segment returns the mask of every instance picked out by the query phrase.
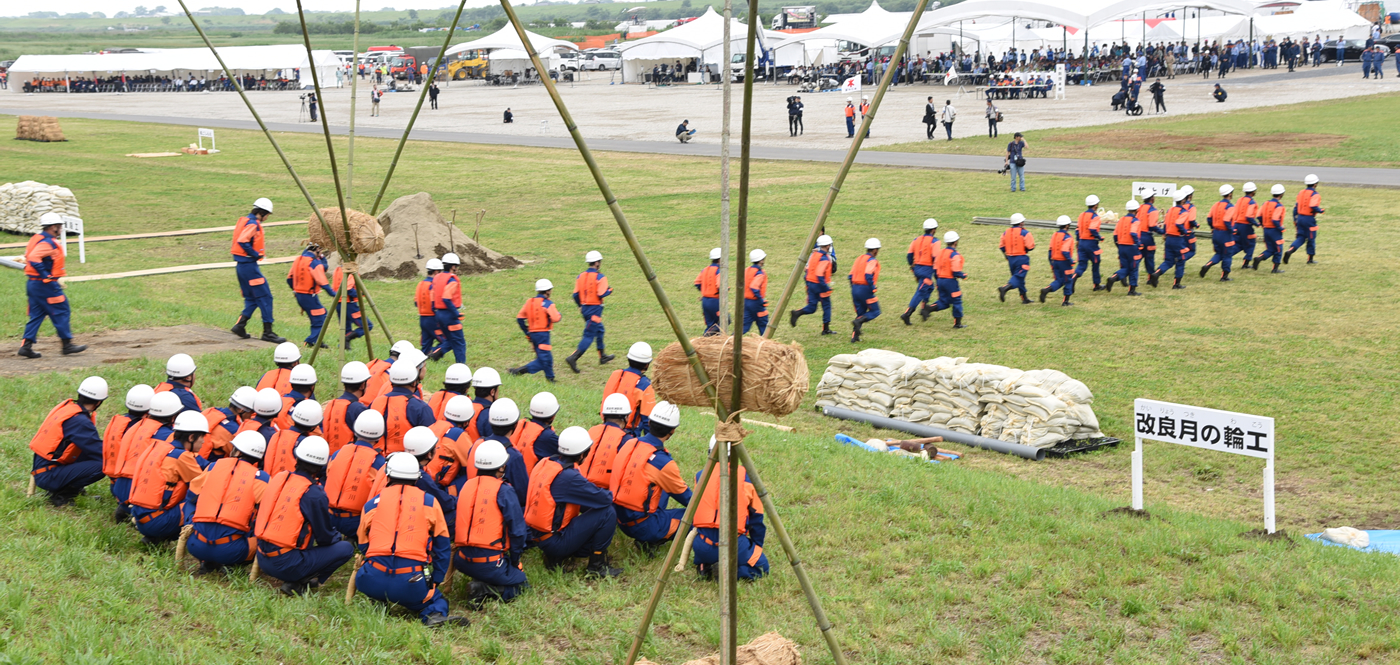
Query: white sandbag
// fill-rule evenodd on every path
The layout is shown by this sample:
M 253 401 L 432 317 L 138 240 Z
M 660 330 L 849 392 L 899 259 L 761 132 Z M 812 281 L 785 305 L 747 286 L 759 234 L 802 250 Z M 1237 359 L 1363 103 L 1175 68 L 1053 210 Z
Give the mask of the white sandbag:
M 1328 528 L 1323 530 L 1321 538 L 1328 541 L 1358 548 L 1365 548 L 1369 546 L 1369 534 L 1365 531 L 1351 527 L 1343 526 L 1344 527 Z

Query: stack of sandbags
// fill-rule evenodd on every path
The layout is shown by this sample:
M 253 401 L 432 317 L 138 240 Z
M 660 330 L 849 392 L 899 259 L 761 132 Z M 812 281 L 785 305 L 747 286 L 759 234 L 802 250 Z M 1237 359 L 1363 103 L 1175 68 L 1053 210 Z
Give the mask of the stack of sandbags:
M 900 407 L 907 403 L 909 395 L 905 385 L 910 369 L 918 364 L 918 360 L 893 352 L 876 349 L 869 349 L 856 354 L 840 354 L 830 359 L 828 368 L 817 387 L 817 406 L 839 406 L 887 417 L 896 410 L 896 401 L 901 399 Z
M 18 121 L 16 139 L 47 142 L 60 141 L 66 141 L 56 117 L 44 116 L 19 116 Z
M 31 234 L 40 232 L 39 219 L 41 215 L 51 212 L 78 217 L 79 211 L 77 202 L 72 192 L 67 188 L 30 181 L 0 185 L 0 229 L 25 234 Z
M 985 391 L 982 399 L 985 405 L 980 425 L 982 436 L 1035 447 L 1048 447 L 1069 439 L 1084 439 L 1100 436 L 1097 419 L 1090 406 L 1092 395 L 1086 385 L 1057 370 L 1036 370 L 1027 372 L 1005 368 L 994 391 Z

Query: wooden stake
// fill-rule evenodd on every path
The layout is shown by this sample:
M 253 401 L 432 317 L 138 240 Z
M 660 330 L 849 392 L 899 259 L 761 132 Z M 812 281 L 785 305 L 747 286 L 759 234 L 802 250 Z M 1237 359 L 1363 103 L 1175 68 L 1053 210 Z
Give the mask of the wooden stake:
M 357 553 L 354 558 L 354 562 L 347 584 L 345 596 L 345 604 L 350 606 L 353 602 L 353 598 L 356 591 L 356 576 L 364 561 L 363 556 Z
M 36 492 L 37 486 L 35 478 L 32 474 L 29 478 L 28 487 L 26 493 L 26 497 L 33 497 Z
M 259 563 L 255 552 L 254 557 L 249 572 L 249 583 L 256 583 L 259 579 L 261 572 Z
M 174 557 L 174 562 L 177 567 L 181 565 L 187 553 L 187 544 L 193 529 L 193 525 L 187 524 L 182 527 L 180 533 L 175 550 Z

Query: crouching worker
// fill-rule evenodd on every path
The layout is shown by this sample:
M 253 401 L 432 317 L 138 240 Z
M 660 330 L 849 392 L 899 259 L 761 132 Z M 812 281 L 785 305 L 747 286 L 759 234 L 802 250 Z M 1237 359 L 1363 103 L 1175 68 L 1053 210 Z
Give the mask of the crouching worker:
M 634 539 L 641 550 L 652 557 L 676 534 L 685 508 L 666 508 L 670 499 L 675 498 L 683 507 L 689 504 L 691 493 L 679 471 L 678 466 L 665 448 L 665 441 L 671 437 L 680 423 L 679 407 L 663 400 L 655 405 L 650 418 L 650 433 L 626 443 L 616 456 L 611 482 L 618 523 L 623 533 Z
M 95 413 L 109 394 L 107 384 L 101 377 L 87 377 L 80 385 L 76 399 L 65 400 L 50 411 L 29 444 L 29 448 L 34 452 L 32 474 L 36 486 L 48 492 L 50 504 L 59 507 L 70 504 L 88 486 L 103 478 L 103 441 L 96 429 Z
M 364 558 L 363 564 L 355 574 L 355 583 L 359 592 L 374 600 L 397 604 L 417 613 L 426 626 L 435 627 L 445 624 L 468 625 L 467 618 L 448 615 L 448 601 L 438 589 L 447 571 L 451 555 L 447 522 L 437 501 L 416 486 L 421 474 L 418 460 L 409 452 L 390 454 L 385 466 L 388 483 L 381 493 L 366 504 L 359 528 L 359 547 Z
M 377 450 L 385 429 L 383 418 L 377 411 L 364 410 L 354 423 L 355 440 L 332 453 L 327 467 L 325 487 L 332 515 L 331 522 L 334 528 L 347 538 L 357 537 L 362 512 L 366 503 L 373 495 L 372 489 L 386 461 Z
M 186 523 L 192 525 L 192 533 L 186 544 L 189 554 L 201 562 L 198 574 L 214 572 L 225 567 L 250 563 L 253 559 L 255 542 L 251 537 L 257 507 L 261 501 L 270 477 L 258 468 L 266 448 L 266 442 L 260 434 L 250 431 L 238 435 L 232 440 L 233 454 L 214 463 L 207 471 L 190 482 L 184 510 Z
M 474 463 L 477 475 L 465 482 L 458 494 L 457 519 L 453 543 L 455 569 L 472 578 L 468 602 L 477 607 L 492 599 L 508 602 L 521 593 L 528 585 L 520 560 L 526 540 L 526 527 L 522 508 L 513 489 L 504 479 L 509 454 L 500 442 L 487 440 L 476 447 Z
M 600 488 L 588 481 L 574 466 L 589 453 L 592 442 L 587 432 L 580 427 L 570 427 L 561 432 L 557 455 L 540 461 L 530 476 L 528 497 L 524 512 L 531 542 L 543 552 L 545 569 L 558 570 L 568 558 L 588 556 L 586 574 L 597 577 L 616 577 L 622 573 L 622 569 L 610 567 L 607 552 L 616 530 L 616 521 L 611 492 Z
M 738 556 L 737 579 L 754 580 L 769 573 L 769 563 L 763 551 L 766 529 L 763 520 L 763 508 L 756 490 L 746 475 L 746 469 L 740 468 L 738 472 L 741 489 L 737 500 L 738 510 L 735 523 L 738 530 L 737 550 Z M 707 579 L 713 579 L 718 569 L 720 512 L 720 475 L 716 466 L 716 472 L 711 475 L 696 511 L 694 523 L 697 533 L 693 544 L 694 562 L 699 573 Z M 716 444 L 713 436 L 710 442 L 711 451 Z M 700 473 L 696 474 L 696 483 L 700 478 Z
M 262 572 L 285 583 L 278 590 L 285 595 L 302 595 L 310 588 L 319 587 L 353 556 L 355 548 L 331 527 L 329 502 L 322 483 L 329 456 L 328 444 L 321 437 L 307 437 L 294 450 L 295 470 L 282 472 L 272 477 L 258 512 L 254 533 L 257 540 L 257 562 Z
M 195 452 L 201 448 L 208 431 L 208 421 L 197 411 L 183 411 L 174 419 L 173 436 L 169 441 L 156 441 L 138 458 L 133 476 L 129 500 L 129 508 L 143 537 L 142 544 L 151 544 L 177 539 L 183 521 L 181 505 L 184 501 L 189 482 L 201 475 L 210 464 Z

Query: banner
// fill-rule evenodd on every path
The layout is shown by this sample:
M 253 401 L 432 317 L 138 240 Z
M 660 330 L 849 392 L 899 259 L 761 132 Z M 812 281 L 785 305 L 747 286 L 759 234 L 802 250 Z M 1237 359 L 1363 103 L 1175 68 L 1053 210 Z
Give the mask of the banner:
M 861 77 L 859 74 L 845 80 L 839 89 L 843 92 L 858 92 L 862 90 L 861 83 Z

